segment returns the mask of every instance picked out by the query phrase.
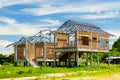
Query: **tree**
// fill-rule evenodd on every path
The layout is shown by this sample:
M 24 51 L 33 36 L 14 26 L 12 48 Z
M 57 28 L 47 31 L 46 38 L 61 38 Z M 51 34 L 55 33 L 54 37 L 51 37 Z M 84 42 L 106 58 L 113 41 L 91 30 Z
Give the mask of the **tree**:
M 112 56 L 120 56 L 120 36 L 114 43 L 111 50 L 110 51 Z
M 10 58 L 14 58 L 14 54 L 10 54 L 9 57 Z
M 9 62 L 14 63 L 14 54 L 11 54 L 7 57 L 10 58 L 11 61 Z

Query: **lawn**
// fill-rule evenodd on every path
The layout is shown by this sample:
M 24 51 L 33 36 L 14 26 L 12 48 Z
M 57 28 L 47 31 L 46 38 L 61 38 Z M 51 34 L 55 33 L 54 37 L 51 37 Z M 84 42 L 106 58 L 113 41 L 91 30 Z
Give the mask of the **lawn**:
M 85 77 L 102 77 L 111 76 L 116 74 L 120 74 L 120 65 L 112 65 L 108 66 L 107 64 L 102 64 L 99 66 L 82 66 L 77 68 L 75 67 L 71 68 L 61 67 L 43 67 L 35 68 L 28 66 L 29 67 L 24 67 L 22 66 L 16 67 L 12 65 L 6 65 L 0 66 L 0 79 L 5 78 L 22 77 L 35 76 L 39 76 L 39 79 L 41 79 L 44 77 L 41 77 L 47 74 L 65 74 L 65 75 L 58 77 L 60 76 L 54 76 L 48 78 L 52 79 L 56 79 L 56 77 L 63 78 L 74 78 L 78 77 L 76 78 Z

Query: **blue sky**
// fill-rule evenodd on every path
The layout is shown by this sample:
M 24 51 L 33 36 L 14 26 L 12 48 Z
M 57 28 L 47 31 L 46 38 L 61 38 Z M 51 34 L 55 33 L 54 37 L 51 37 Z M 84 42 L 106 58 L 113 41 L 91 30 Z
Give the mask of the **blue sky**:
M 61 25 L 67 20 L 69 19 L 92 24 L 96 25 L 102 29 L 112 34 L 116 35 L 115 37 L 111 37 L 110 40 L 110 48 L 113 43 L 120 35 L 120 30 L 119 32 L 120 24 L 120 1 L 118 0 L 0 0 L 0 53 L 5 53 L 3 54 L 9 53 L 13 53 L 13 49 L 12 47 L 8 48 L 5 48 L 5 46 L 20 39 L 23 36 L 27 37 L 33 35 L 42 29 L 51 29 L 49 28 L 55 29 L 59 27 Z

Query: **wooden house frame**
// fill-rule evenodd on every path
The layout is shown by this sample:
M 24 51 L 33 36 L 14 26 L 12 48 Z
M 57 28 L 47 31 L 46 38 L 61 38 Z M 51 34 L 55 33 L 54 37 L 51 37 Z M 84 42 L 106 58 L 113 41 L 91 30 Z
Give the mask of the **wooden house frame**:
M 64 54 L 62 55 L 64 55 L 68 54 L 69 55 L 65 58 L 69 60 L 68 62 L 69 64 L 67 65 L 71 66 L 71 54 L 75 54 L 74 55 L 75 66 L 79 66 L 79 62 L 81 54 L 83 53 L 87 53 L 86 56 L 87 57 L 86 60 L 86 64 L 88 64 L 88 54 L 90 54 L 90 65 L 92 65 L 92 53 L 96 53 L 97 59 L 97 65 L 99 65 L 99 54 L 97 53 L 107 52 L 109 56 L 109 37 L 112 36 L 111 34 L 106 32 L 102 30 L 98 27 L 97 26 L 85 23 L 78 22 L 70 20 L 67 21 L 59 28 L 54 32 L 54 42 L 55 46 L 54 51 L 55 51 L 54 56 L 55 61 L 54 62 L 54 66 L 56 66 L 56 56 L 57 52 L 60 52 Z M 71 36 L 73 40 L 71 41 L 73 41 L 72 45 L 71 42 L 70 38 Z
M 54 51 L 54 44 L 55 43 L 51 42 L 51 35 L 48 36 L 47 33 L 48 33 L 52 30 L 42 30 L 33 36 L 26 38 L 23 37 L 18 41 L 7 46 L 8 47 L 12 45 L 14 46 L 14 50 L 15 58 L 14 56 L 15 65 L 19 62 L 24 62 L 26 66 L 27 64 L 28 63 L 34 67 L 35 65 L 35 67 L 39 65 L 43 65 L 43 62 L 45 66 L 47 64 L 49 65 L 53 65 L 54 61 L 53 55 Z M 45 35 L 44 32 L 47 31 L 47 32 Z
M 78 22 L 70 20 L 67 21 L 55 31 L 47 30 L 42 30 L 33 36 L 32 36 L 28 38 L 21 38 L 19 41 L 9 45 L 8 46 L 14 45 L 15 58 L 15 62 L 23 61 L 28 63 L 35 67 L 38 65 L 42 66 L 43 62 L 46 67 L 47 64 L 56 66 L 58 65 L 60 66 L 62 61 L 63 62 L 65 63 L 65 66 L 72 66 L 72 63 L 74 63 L 74 66 L 79 66 L 80 57 L 85 53 L 86 59 L 86 64 L 88 64 L 88 55 L 90 55 L 90 65 L 92 65 L 92 53 L 96 53 L 97 59 L 97 65 L 99 65 L 99 54 L 97 53 L 107 52 L 109 57 L 109 37 L 112 36 L 111 34 L 106 32 L 102 30 L 98 27 L 94 25 L 85 23 Z M 44 32 L 47 31 L 47 33 Z M 50 36 L 53 35 L 52 37 Z M 52 40 L 53 39 L 55 40 Z

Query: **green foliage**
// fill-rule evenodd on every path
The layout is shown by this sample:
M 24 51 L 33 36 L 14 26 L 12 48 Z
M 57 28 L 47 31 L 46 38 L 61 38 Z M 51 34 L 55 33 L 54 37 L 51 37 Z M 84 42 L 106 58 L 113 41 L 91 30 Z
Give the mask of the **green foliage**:
M 9 56 L 1 54 L 0 55 L 0 64 L 3 64 L 1 65 L 6 64 L 4 65 L 11 63 L 15 62 L 14 61 L 14 54 L 10 54 Z
M 14 58 L 14 54 L 10 54 L 9 57 L 10 58 Z
M 120 56 L 120 36 L 114 43 L 112 47 L 111 51 L 110 51 L 112 56 Z

